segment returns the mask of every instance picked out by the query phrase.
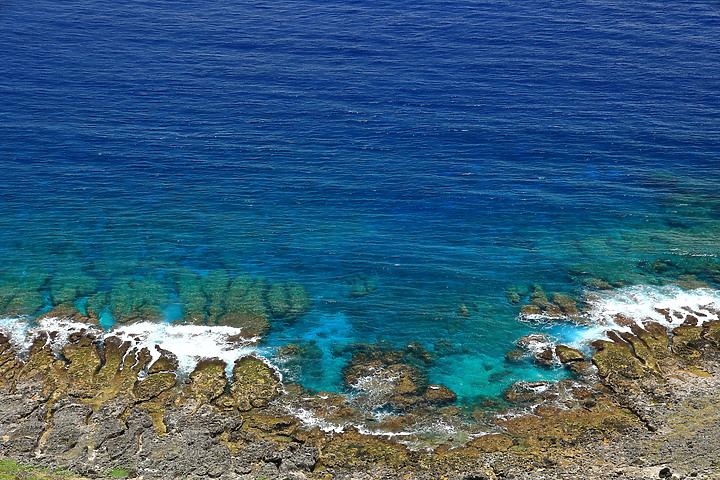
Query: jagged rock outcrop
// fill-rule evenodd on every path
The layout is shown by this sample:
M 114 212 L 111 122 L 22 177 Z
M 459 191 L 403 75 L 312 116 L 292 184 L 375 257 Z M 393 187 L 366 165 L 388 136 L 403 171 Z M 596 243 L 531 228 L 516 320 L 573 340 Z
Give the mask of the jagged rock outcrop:
M 120 467 L 149 479 L 202 478 L 239 479 L 278 478 L 335 479 L 352 478 L 415 479 L 523 479 L 606 478 L 610 471 L 614 477 L 636 480 L 657 477 L 661 467 L 700 479 L 712 478 L 713 458 L 720 456 L 720 403 L 715 392 L 720 385 L 720 321 L 699 325 L 689 322 L 670 333 L 656 323 L 596 342 L 592 358 L 598 376 L 586 375 L 583 381 L 540 382 L 515 385 L 505 396 L 515 406 L 489 415 L 489 423 L 482 425 L 463 424 L 460 408 L 449 406 L 455 395 L 446 387 L 428 384 L 420 367 L 433 359 L 418 344 L 399 349 L 360 347 L 345 373 L 357 383 L 367 365 L 394 373 L 391 397 L 422 398 L 412 409 L 399 406 L 400 414 L 377 422 L 341 394 L 305 392 L 299 385 L 282 385 L 275 370 L 256 357 L 243 357 L 230 368 L 219 359 L 202 360 L 186 378 L 177 373 L 177 359 L 168 351 L 131 350 L 129 343 L 111 335 L 101 341 L 89 330 L 75 333 L 60 352 L 53 351 L 50 332 L 37 336 L 26 355 L 19 357 L 7 337 L 0 335 L 0 456 L 88 473 Z M 406 431 L 439 424 L 447 425 L 447 435 L 407 436 Z M 567 358 L 568 368 L 587 363 L 576 350 L 560 351 L 557 345 L 555 354 Z M 397 439 L 429 442 L 412 451 Z M 313 412 L 310 423 L 302 423 L 297 414 Z M 702 445 L 703 455 L 696 455 L 695 445 Z M 385 434 L 367 435 L 364 430 Z
M 79 470 L 102 471 L 121 465 L 142 471 L 150 478 L 212 478 L 234 473 L 232 450 L 240 450 L 264 435 L 252 432 L 258 427 L 258 421 L 249 421 L 240 413 L 266 405 L 278 395 L 279 381 L 276 373 L 261 361 L 249 356 L 239 360 L 230 379 L 225 377 L 226 364 L 216 359 L 201 361 L 185 381 L 178 380 L 177 361 L 169 352 L 163 352 L 159 359 L 150 365 L 151 356 L 147 350 L 134 351 L 117 337 L 109 337 L 101 345 L 90 332 L 77 332 L 63 349 L 60 359 L 55 357 L 43 334 L 32 343 L 26 361 L 19 360 L 6 337 L 0 335 L 0 454 Z M 242 467 L 243 474 L 251 474 L 266 463 L 257 457 L 250 468 Z M 288 453 L 296 467 L 308 464 Z M 297 425 L 297 420 L 286 418 L 284 422 Z M 265 423 L 273 424 L 268 415 Z

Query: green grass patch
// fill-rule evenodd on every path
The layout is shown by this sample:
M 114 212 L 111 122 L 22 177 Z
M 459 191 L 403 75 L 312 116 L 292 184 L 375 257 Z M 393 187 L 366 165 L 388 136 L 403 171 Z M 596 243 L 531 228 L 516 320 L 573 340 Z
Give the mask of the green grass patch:
M 118 478 L 125 478 L 127 477 L 132 473 L 128 470 L 127 470 L 119 468 L 115 468 L 106 473 L 108 476 Z
M 88 480 L 64 469 L 48 469 L 20 464 L 11 459 L 0 459 L 0 480 Z M 131 473 L 121 469 L 113 469 L 106 478 L 125 478 Z

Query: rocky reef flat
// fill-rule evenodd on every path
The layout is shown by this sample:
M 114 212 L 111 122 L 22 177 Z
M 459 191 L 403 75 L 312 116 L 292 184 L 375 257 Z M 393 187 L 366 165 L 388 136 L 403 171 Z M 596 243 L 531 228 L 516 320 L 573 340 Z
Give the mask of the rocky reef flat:
M 146 479 L 440 479 L 587 479 L 716 478 L 720 475 L 720 320 L 703 321 L 691 315 L 673 329 L 650 321 L 594 342 L 592 356 L 555 345 L 554 353 L 573 374 L 573 378 L 557 382 L 518 383 L 504 394 L 508 403 L 468 412 L 454 405 L 454 393 L 441 385 L 428 384 L 421 367 L 426 354 L 419 345 L 410 345 L 403 350 L 359 348 L 344 371 L 346 383 L 361 393 L 352 397 L 326 392 L 308 392 L 301 385 L 283 383 L 280 374 L 262 359 L 252 355 L 242 356 L 230 365 L 222 359 L 200 360 L 190 372 L 183 372 L 174 353 L 157 348 L 154 352 L 113 334 L 100 337 L 93 328 L 80 326 L 61 343 L 53 342 L 59 332 L 40 331 L 24 351 L 8 336 L 0 335 L 0 456 L 43 467 L 62 467 L 89 477 L 115 470 Z M 368 415 L 362 404 L 373 394 L 393 409 L 382 417 Z M 387 388 L 370 388 L 373 380 Z M 535 349 L 540 360 L 545 352 Z

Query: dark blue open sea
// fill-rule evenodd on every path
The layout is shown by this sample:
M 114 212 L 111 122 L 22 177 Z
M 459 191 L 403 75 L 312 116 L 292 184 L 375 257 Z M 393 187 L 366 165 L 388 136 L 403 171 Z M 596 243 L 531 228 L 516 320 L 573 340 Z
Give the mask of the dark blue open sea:
M 598 290 L 605 299 L 675 298 L 680 291 L 661 286 L 678 281 L 690 295 L 696 286 L 712 297 L 720 282 L 720 6 L 708 1 L 525 0 L 193 1 L 2 0 L 0 4 L 0 307 L 6 323 L 28 322 L 60 305 L 96 312 L 104 328 L 129 317 L 133 308 L 154 321 L 192 322 L 214 324 L 235 297 L 228 285 L 240 278 L 268 286 L 259 297 L 272 326 L 259 349 L 278 362 L 276 348 L 291 342 L 312 346 L 312 355 L 286 374 L 313 389 L 342 390 L 341 371 L 354 342 L 421 343 L 439 357 L 430 370 L 431 381 L 447 384 L 466 401 L 499 394 L 514 381 L 564 377 L 564 371 L 504 360 L 517 338 L 539 329 L 570 343 L 588 335 L 583 326 L 544 326 L 517 319 L 533 285 L 577 298 Z M 219 291 L 207 286 L 209 279 L 221 279 Z

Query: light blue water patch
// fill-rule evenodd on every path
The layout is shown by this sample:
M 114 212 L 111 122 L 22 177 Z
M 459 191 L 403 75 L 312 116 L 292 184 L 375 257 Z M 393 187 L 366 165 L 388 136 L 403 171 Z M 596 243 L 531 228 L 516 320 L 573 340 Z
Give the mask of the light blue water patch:
M 444 384 L 456 393 L 462 402 L 469 402 L 480 396 L 500 396 L 510 386 L 519 381 L 555 381 L 563 378 L 567 378 L 568 374 L 563 368 L 540 368 L 530 364 L 516 365 L 510 365 L 505 362 L 503 357 L 490 356 L 479 353 L 455 355 L 440 359 L 430 370 L 430 378 L 431 382 Z
M 579 349 L 588 353 L 591 351 L 589 343 L 602 334 L 602 327 L 594 325 L 579 325 L 569 322 L 552 322 L 552 324 L 538 330 L 546 332 L 558 343 L 566 344 Z
M 342 313 L 332 314 L 310 314 L 305 318 L 301 327 L 292 327 L 283 329 L 281 333 L 271 334 L 266 345 L 270 347 L 277 347 L 295 342 L 307 342 L 321 351 L 321 357 L 311 359 L 312 365 L 308 365 L 311 374 L 304 374 L 302 369 L 295 373 L 295 379 L 302 382 L 305 387 L 320 391 L 337 391 L 342 389 L 343 384 L 341 371 L 347 360 L 341 353 L 345 347 L 363 340 L 357 337 L 347 316 Z
M 108 330 L 115 324 L 115 320 L 111 312 L 110 307 L 104 306 L 100 312 L 98 319 L 100 326 L 105 329 Z
M 87 307 L 88 297 L 85 296 L 77 298 L 73 303 L 73 306 L 78 309 L 78 312 L 82 315 L 87 315 Z
M 181 303 L 170 303 L 162 307 L 162 315 L 165 322 L 171 323 L 183 319 L 183 309 Z

